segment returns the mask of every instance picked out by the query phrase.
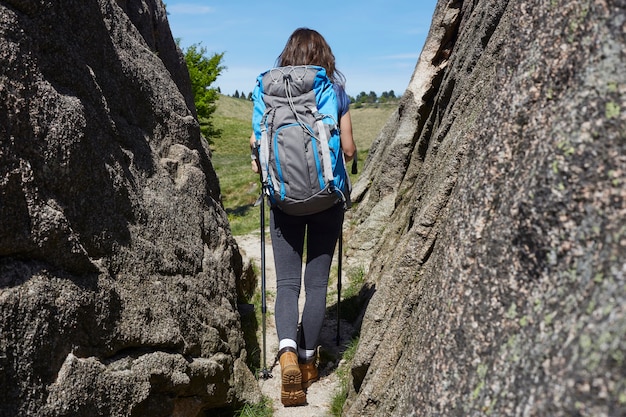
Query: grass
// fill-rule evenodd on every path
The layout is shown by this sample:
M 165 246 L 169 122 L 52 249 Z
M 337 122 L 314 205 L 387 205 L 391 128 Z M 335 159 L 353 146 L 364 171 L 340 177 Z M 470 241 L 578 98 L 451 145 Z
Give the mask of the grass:
M 362 311 L 367 300 L 364 293 L 365 271 L 361 268 L 357 268 L 352 270 L 348 271 L 348 286 L 342 286 L 341 300 L 339 305 L 341 318 L 353 323 Z M 336 274 L 329 283 L 328 299 L 332 300 L 337 298 L 336 279 Z M 337 314 L 337 305 L 328 308 L 327 314 L 334 316 Z
M 220 182 L 223 203 L 229 218 L 233 235 L 242 235 L 259 229 L 259 208 L 253 206 L 260 192 L 258 175 L 251 172 L 249 140 L 251 130 L 252 101 L 224 96 L 220 96 L 213 118 L 214 128 L 220 132 L 220 136 L 211 138 L 212 161 Z M 368 106 L 351 110 L 354 137 L 358 148 L 358 165 L 362 167 L 370 147 L 385 122 L 397 106 L 395 103 L 376 106 Z M 358 175 L 351 175 L 352 183 L 356 182 Z M 265 210 L 267 220 L 269 210 Z
M 343 355 L 343 361 L 337 370 L 336 373 L 339 379 L 340 385 L 340 390 L 332 397 L 330 411 L 332 417 L 341 417 L 343 407 L 348 396 L 350 376 L 350 368 L 358 346 L 359 339 L 355 338 L 350 341 Z
M 235 417 L 273 417 L 273 410 L 272 401 L 270 398 L 263 396 L 262 401 L 257 404 L 247 404 L 240 410 L 235 413 Z
M 368 150 L 389 117 L 397 107 L 397 104 L 380 104 L 376 107 L 372 106 L 367 106 L 350 110 L 353 127 L 353 133 L 359 152 L 364 151 L 363 154 L 366 155 Z
M 212 161 L 220 182 L 223 203 L 229 218 L 233 234 L 242 235 L 259 228 L 258 212 L 253 205 L 259 194 L 259 185 L 258 176 L 254 174 L 250 168 L 250 158 L 249 139 L 251 131 L 251 123 L 252 105 L 250 101 L 223 96 L 219 97 L 216 111 L 213 116 L 214 127 L 221 132 L 219 137 L 211 138 Z
M 354 323 L 364 307 L 365 299 L 363 294 L 363 290 L 365 281 L 365 273 L 363 268 L 356 268 L 348 273 L 349 277 L 349 283 L 342 295 L 342 300 L 340 305 L 341 311 L 341 317 L 349 322 Z M 340 417 L 349 392 L 350 370 L 358 346 L 359 338 L 357 331 L 344 350 L 340 365 L 335 372 L 339 380 L 339 391 L 335 393 L 331 399 L 330 415 Z M 336 291 L 329 291 L 329 294 L 334 293 L 336 298 Z M 336 305 L 334 310 L 331 314 L 336 314 Z

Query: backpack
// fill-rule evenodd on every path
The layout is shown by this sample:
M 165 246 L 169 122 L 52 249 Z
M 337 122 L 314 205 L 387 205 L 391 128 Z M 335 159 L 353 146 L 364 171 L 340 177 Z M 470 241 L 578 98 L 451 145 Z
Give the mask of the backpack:
M 268 195 L 271 204 L 291 215 L 306 215 L 323 211 L 339 203 L 343 203 L 346 209 L 349 205 L 350 184 L 341 147 L 338 121 L 338 99 L 333 85 L 327 76 L 324 68 L 317 66 L 288 66 L 274 68 L 259 75 L 253 94 L 253 127 L 258 148 L 264 194 Z

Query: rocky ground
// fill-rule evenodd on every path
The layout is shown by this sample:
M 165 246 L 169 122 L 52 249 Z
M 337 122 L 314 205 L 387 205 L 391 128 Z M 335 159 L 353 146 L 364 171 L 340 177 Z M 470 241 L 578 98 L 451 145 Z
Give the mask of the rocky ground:
M 263 395 L 272 399 L 275 417 L 317 417 L 330 415 L 330 410 L 332 398 L 340 389 L 340 382 L 335 372 L 339 363 L 344 344 L 350 340 L 350 336 L 354 330 L 350 324 L 342 320 L 341 325 L 341 344 L 337 347 L 336 338 L 336 316 L 327 314 L 321 337 L 322 355 L 323 359 L 320 368 L 321 379 L 310 387 L 307 393 L 307 402 L 306 406 L 284 408 L 280 401 L 280 366 L 278 362 L 274 364 L 278 346 L 278 342 L 273 315 L 276 290 L 274 260 L 269 233 L 266 237 L 266 272 L 267 302 L 268 310 L 266 322 L 267 365 L 273 377 L 266 379 L 258 379 Z M 247 235 L 235 237 L 245 261 L 252 261 L 260 268 L 261 263 L 260 248 L 260 234 L 256 232 Z M 336 303 L 336 299 L 332 294 L 328 299 L 328 305 Z M 300 312 L 304 304 L 304 290 L 300 297 Z M 262 335 L 259 331 L 259 345 L 262 345 Z M 261 287 L 261 279 L 259 278 L 259 292 Z M 325 358 L 337 358 L 334 361 Z M 345 273 L 343 280 L 345 286 Z

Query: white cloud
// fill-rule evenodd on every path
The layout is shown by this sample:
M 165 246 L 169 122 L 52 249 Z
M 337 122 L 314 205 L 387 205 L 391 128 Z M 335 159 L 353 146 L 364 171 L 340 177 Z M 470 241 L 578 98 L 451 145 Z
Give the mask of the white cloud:
M 215 12 L 215 8 L 208 6 L 204 6 L 193 4 L 188 3 L 188 4 L 182 3 L 184 4 L 178 4 L 167 6 L 167 11 L 172 14 L 195 14 L 193 15 L 202 14 L 207 14 Z

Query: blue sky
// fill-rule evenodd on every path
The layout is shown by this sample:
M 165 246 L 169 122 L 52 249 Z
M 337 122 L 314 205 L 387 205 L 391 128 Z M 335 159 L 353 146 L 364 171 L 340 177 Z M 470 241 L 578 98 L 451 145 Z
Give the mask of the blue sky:
M 168 18 L 173 36 L 180 39 L 183 48 L 193 44 L 201 44 L 209 54 L 224 52 L 223 63 L 227 68 L 214 84 L 225 94 L 232 94 L 236 91 L 248 93 L 253 89 L 256 77 L 261 72 L 272 67 L 291 33 L 298 27 L 307 27 L 319 31 L 329 43 L 336 58 L 337 67 L 347 78 L 346 88 L 349 95 L 356 96 L 362 91 L 368 93 L 373 90 L 378 94 L 392 90 L 398 95 L 402 94 L 407 86 L 429 30 L 436 0 L 346 0 L 334 2 L 333 8 L 321 8 L 322 2 L 270 2 L 254 0 L 210 1 L 191 0 L 164 0 L 167 6 Z

